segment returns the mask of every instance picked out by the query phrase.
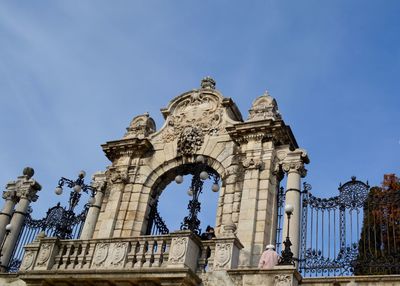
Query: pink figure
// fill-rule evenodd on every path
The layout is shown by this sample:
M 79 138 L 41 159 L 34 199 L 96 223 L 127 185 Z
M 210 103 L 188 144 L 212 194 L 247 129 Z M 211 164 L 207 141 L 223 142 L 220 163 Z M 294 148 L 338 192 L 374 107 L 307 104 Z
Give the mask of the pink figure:
M 278 264 L 279 260 L 279 256 L 274 249 L 275 248 L 274 245 L 269 244 L 269 245 L 266 246 L 266 250 L 263 253 L 260 259 L 258 266 L 258 268 L 263 269 L 271 269 Z

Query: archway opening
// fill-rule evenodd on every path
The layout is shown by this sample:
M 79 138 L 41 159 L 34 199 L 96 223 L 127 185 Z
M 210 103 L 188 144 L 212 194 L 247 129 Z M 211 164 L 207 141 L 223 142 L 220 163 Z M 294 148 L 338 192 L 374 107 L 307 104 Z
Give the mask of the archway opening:
M 190 230 L 200 236 L 208 226 L 214 227 L 218 203 L 219 191 L 221 187 L 220 175 L 214 169 L 207 165 L 206 160 L 202 155 L 196 157 L 195 162 L 183 164 L 167 172 L 161 176 L 154 186 L 152 192 L 152 200 L 150 204 L 150 209 L 146 234 L 163 234 L 179 230 Z

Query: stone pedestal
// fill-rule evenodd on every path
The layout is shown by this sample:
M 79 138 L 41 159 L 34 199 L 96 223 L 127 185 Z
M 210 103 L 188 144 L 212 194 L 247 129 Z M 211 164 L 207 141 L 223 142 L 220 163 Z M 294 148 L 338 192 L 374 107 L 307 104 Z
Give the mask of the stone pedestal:
M 197 266 L 200 250 L 200 242 L 199 238 L 190 231 L 178 231 L 171 234 L 172 238 L 167 267 L 180 268 L 188 268 L 195 272 L 197 268 Z

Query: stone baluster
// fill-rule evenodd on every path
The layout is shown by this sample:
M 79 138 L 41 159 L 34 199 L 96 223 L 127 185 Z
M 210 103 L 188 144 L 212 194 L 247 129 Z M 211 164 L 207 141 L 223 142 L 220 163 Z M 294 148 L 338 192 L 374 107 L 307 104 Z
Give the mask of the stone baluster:
M 154 252 L 154 248 L 155 240 L 150 240 L 148 243 L 147 247 L 147 251 L 145 253 L 145 260 L 146 260 L 144 264 L 143 263 L 143 267 L 147 267 L 148 268 L 152 266 L 152 262 L 151 262 L 154 257 L 153 256 Z
M 91 265 L 93 258 L 96 244 L 94 243 L 87 242 L 86 244 L 86 248 L 83 252 L 82 254 L 84 258 L 83 262 L 82 263 L 82 269 L 89 269 Z
M 162 256 L 164 244 L 164 239 L 160 239 L 156 241 L 156 251 L 154 253 L 154 261 L 152 267 L 160 267 L 162 262 Z
M 298 149 L 290 153 L 289 153 L 285 161 L 282 165 L 283 170 L 287 173 L 287 179 L 286 192 L 285 205 L 291 204 L 294 208 L 293 214 L 291 215 L 290 224 L 289 237 L 292 244 L 291 250 L 293 253 L 293 257 L 295 260 L 299 258 L 300 237 L 301 209 L 301 178 L 306 177 L 306 170 L 303 165 L 310 162 L 304 150 Z M 283 232 L 282 241 L 284 241 L 287 235 L 287 231 L 288 223 L 286 214 L 284 214 Z
M 136 248 L 136 262 L 133 267 L 133 268 L 141 269 L 145 261 L 145 255 L 146 251 L 147 243 L 146 241 L 140 241 L 139 247 Z
M 85 241 L 81 241 L 79 245 L 78 252 L 76 258 L 76 264 L 75 268 L 78 269 L 82 269 L 86 261 L 85 262 L 86 257 L 86 253 L 89 248 L 89 243 Z
M 104 172 L 100 172 L 95 174 L 94 173 L 92 185 L 96 190 L 96 194 L 94 198 L 95 200 L 93 204 L 90 207 L 87 214 L 80 238 L 81 239 L 92 239 L 93 235 L 100 211 L 103 199 L 106 186 L 106 176 Z
M 9 235 L 5 238 L 4 245 L 2 250 L 1 265 L 6 266 L 8 265 L 15 246 L 16 244 L 26 216 L 28 209 L 30 203 L 36 201 L 38 197 L 36 194 L 41 188 L 40 184 L 31 178 L 34 174 L 34 170 L 28 167 L 23 170 L 23 175 L 18 177 L 17 181 L 15 181 L 15 187 L 16 195 L 19 201 L 10 222 L 12 228 Z
M 133 268 L 136 262 L 136 251 L 138 247 L 138 242 L 136 241 L 130 241 L 130 251 L 128 251 L 127 255 L 127 259 L 126 268 Z
M 66 251 L 67 258 L 67 262 L 65 268 L 66 269 L 74 269 L 75 263 L 75 256 L 78 249 L 77 250 L 77 245 L 72 244 L 68 244 L 67 247 L 67 253 Z
M 66 245 L 62 246 L 59 252 L 55 255 L 54 259 L 54 263 L 52 269 L 53 270 L 55 270 L 62 269 L 64 265 L 65 267 L 66 260 L 64 256 L 64 250 L 65 246 Z

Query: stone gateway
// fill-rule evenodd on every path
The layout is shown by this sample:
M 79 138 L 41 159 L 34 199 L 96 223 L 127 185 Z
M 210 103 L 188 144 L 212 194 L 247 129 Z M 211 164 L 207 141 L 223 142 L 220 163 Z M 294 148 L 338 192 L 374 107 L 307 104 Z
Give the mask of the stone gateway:
M 201 82 L 201 87 L 184 93 L 172 99 L 166 108 L 160 109 L 166 121 L 158 130 L 154 121 L 147 112 L 132 119 L 123 138 L 105 143 L 102 147 L 111 164 L 104 172 L 94 174 L 92 185 L 96 190 L 94 201 L 89 210 L 79 239 L 70 240 L 53 237 L 39 237 L 27 246 L 22 264 L 17 276 L 1 276 L 4 285 L 12 285 L 17 278 L 24 285 L 106 285 L 110 286 L 195 285 L 213 286 L 230 285 L 333 285 L 322 280 L 317 283 L 302 280 L 295 265 L 279 266 L 266 270 L 256 268 L 266 245 L 276 243 L 278 212 L 278 192 L 282 179 L 286 176 L 286 203 L 295 207 L 289 225 L 293 256 L 298 259 L 301 209 L 300 194 L 301 180 L 306 174 L 305 164 L 309 163 L 307 152 L 299 147 L 289 126 L 284 122 L 276 101 L 267 92 L 254 100 L 247 119 L 243 119 L 242 115 L 233 100 L 224 96 L 215 89 L 217 83 L 211 78 L 206 76 Z M 188 228 L 172 232 L 165 228 L 157 236 L 149 231 L 156 223 L 154 213 L 163 190 L 172 180 L 180 181 L 182 176 L 201 168 L 220 182 L 221 186 L 212 188 L 219 193 L 215 223 L 215 238 L 201 241 L 199 234 Z M 18 182 L 8 188 L 13 191 L 8 208 L 10 214 L 16 203 L 36 199 L 36 193 L 40 188 L 25 174 Z M 282 229 L 285 238 L 288 221 L 285 216 Z

